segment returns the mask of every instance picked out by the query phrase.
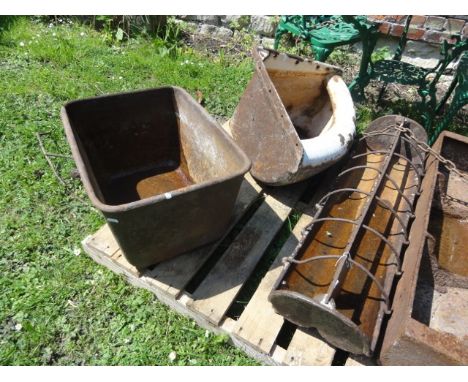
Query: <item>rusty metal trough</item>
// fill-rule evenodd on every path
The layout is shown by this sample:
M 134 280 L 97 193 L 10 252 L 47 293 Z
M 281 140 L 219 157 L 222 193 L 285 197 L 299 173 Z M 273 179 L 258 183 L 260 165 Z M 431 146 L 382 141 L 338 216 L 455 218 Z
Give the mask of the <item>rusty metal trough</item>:
M 283 185 L 297 182 L 316 174 L 334 164 L 349 151 L 355 132 L 355 114 L 352 98 L 346 85 L 340 76 L 341 70 L 334 66 L 259 47 L 253 50 L 255 71 L 230 121 L 232 136 L 252 161 L 251 173 L 254 178 L 269 185 Z
M 160 88 L 75 101 L 64 106 L 61 115 L 70 146 L 86 190 L 92 202 L 104 215 L 119 245 L 128 261 L 139 269 L 188 251 L 219 238 L 227 228 L 243 176 L 250 169 L 250 161 L 214 119 L 183 89 L 175 87 Z
M 433 146 L 434 151 L 443 156 L 442 161 L 432 155 L 428 158 L 426 166 L 426 176 L 423 182 L 421 195 L 416 210 L 416 217 L 411 230 L 410 241 L 403 264 L 403 275 L 396 288 L 394 300 L 394 311 L 388 322 L 380 354 L 380 361 L 385 365 L 468 365 L 468 138 L 449 132 L 443 132 Z M 460 173 L 449 171 L 443 162 L 446 158 L 455 164 Z
M 414 121 L 396 116 L 384 116 L 372 122 L 363 137 L 356 144 L 346 163 L 331 169 L 320 190 L 313 221 L 305 230 L 299 243 L 291 257 L 286 259 L 283 270 L 268 298 L 277 312 L 299 326 L 317 328 L 320 334 L 334 346 L 353 353 L 370 355 L 376 347 L 384 316 L 391 313 L 390 293 L 396 277 L 401 273 L 402 255 L 409 239 L 409 229 L 414 213 L 414 208 L 424 175 L 424 154 L 410 137 L 409 132 L 419 140 L 426 141 L 427 137 L 423 128 Z

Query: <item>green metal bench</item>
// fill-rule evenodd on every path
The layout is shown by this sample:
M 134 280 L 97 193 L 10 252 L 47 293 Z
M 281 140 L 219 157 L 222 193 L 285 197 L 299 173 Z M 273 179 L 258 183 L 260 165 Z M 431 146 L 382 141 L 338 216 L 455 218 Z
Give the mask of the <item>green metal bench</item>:
M 310 43 L 316 60 L 325 61 L 335 47 L 356 43 L 361 40 L 363 49 L 358 76 L 348 85 L 355 101 L 365 101 L 365 95 L 364 91 L 372 79 L 384 82 L 378 98 L 380 100 L 388 83 L 396 83 L 416 86 L 422 101 L 418 104 L 422 122 L 428 132 L 429 141 L 433 142 L 441 131 L 446 128 L 456 113 L 466 102 L 467 93 L 466 68 L 466 55 L 463 56 L 463 63 L 460 64 L 457 76 L 446 94 L 438 102 L 436 94 L 438 82 L 451 63 L 455 62 L 468 48 L 468 41 L 457 40 L 454 44 L 444 41 L 441 45 L 441 58 L 434 68 L 423 68 L 400 60 L 407 45 L 407 35 L 413 16 L 408 16 L 396 51 L 392 60 L 384 60 L 372 61 L 372 54 L 375 48 L 378 37 L 378 25 L 369 22 L 365 16 L 342 16 L 282 16 L 275 35 L 275 49 L 279 47 L 280 40 L 285 33 L 290 33 L 297 38 Z M 454 94 L 454 100 L 440 124 L 435 127 L 435 120 L 457 84 L 459 84 Z
M 437 114 L 441 111 L 443 106 L 446 102 L 453 88 L 444 95 L 440 101 L 436 99 L 437 85 L 441 77 L 450 65 L 456 61 L 464 51 L 468 50 L 468 42 L 458 40 L 454 43 L 448 43 L 445 39 L 442 43 L 440 49 L 441 57 L 436 66 L 432 68 L 423 68 L 406 62 L 400 61 L 407 43 L 407 35 L 412 18 L 412 16 L 408 16 L 403 33 L 393 59 L 389 60 L 379 60 L 373 63 L 371 56 L 375 46 L 375 40 L 371 37 L 365 34 L 362 35 L 362 44 L 367 46 L 366 52 L 371 52 L 362 57 L 361 68 L 358 75 L 352 82 L 349 87 L 354 99 L 358 101 L 365 99 L 364 90 L 372 79 L 384 82 L 384 86 L 378 96 L 379 102 L 385 89 L 385 85 L 389 83 L 396 83 L 404 85 L 415 85 L 421 100 L 418 105 L 422 121 L 428 133 L 429 138 L 432 143 L 435 139 L 434 134 L 434 125 Z
M 355 43 L 361 40 L 363 31 L 359 25 L 367 23 L 369 27 L 369 31 L 374 30 L 377 32 L 377 28 L 373 24 L 369 24 L 364 16 L 346 17 L 348 16 L 300 16 L 296 15 L 294 16 L 281 16 L 279 24 L 276 31 L 274 48 L 277 50 L 282 37 L 285 33 L 289 33 L 295 37 L 304 41 L 310 43 L 314 56 L 317 61 L 325 61 L 331 53 L 336 47 Z

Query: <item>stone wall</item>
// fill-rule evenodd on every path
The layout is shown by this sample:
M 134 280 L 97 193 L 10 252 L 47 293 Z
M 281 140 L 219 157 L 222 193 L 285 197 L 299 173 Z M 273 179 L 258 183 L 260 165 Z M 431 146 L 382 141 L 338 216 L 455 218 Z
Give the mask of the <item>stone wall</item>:
M 436 65 L 440 57 L 440 42 L 445 39 L 453 42 L 453 36 L 457 35 L 464 39 L 468 37 L 468 16 L 434 16 L 414 15 L 408 33 L 408 41 L 402 60 L 410 62 L 425 67 L 432 67 Z M 207 16 L 199 15 L 185 15 L 175 17 L 192 26 L 195 33 L 208 34 L 216 38 L 225 40 L 230 38 L 242 28 L 254 33 L 265 47 L 273 47 L 275 31 L 279 21 L 279 16 L 256 15 L 252 16 L 228 15 L 211 15 Z M 407 15 L 373 15 L 368 18 L 378 24 L 381 35 L 376 48 L 387 47 L 392 55 L 395 51 L 407 19 Z M 361 50 L 359 42 L 354 47 L 357 51 Z
M 279 20 L 279 16 L 255 15 L 251 16 L 245 15 L 225 15 L 221 16 L 211 15 L 207 16 L 199 15 L 182 15 L 175 18 L 182 20 L 194 28 L 195 32 L 202 34 L 211 34 L 214 38 L 225 39 L 231 38 L 237 31 L 244 29 L 253 33 L 260 38 L 265 46 L 273 46 L 273 39 Z

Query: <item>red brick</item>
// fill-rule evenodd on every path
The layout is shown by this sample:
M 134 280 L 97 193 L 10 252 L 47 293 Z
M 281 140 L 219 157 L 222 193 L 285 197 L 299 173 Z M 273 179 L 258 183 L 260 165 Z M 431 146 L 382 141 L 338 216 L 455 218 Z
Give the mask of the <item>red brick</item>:
M 394 18 L 394 22 L 398 23 L 399 24 L 405 24 L 407 17 L 407 15 L 399 15 L 397 16 L 393 16 Z
M 402 25 L 396 24 L 392 24 L 391 28 L 391 32 L 390 33 L 392 36 L 399 37 L 401 36 L 404 30 L 404 26 Z
M 444 25 L 446 20 L 444 17 L 430 16 L 428 16 L 426 20 L 425 27 L 425 28 L 439 31 L 443 30 Z
M 445 27 L 447 33 L 452 34 L 460 34 L 465 24 L 465 20 L 457 19 L 450 18 L 446 20 Z
M 390 33 L 391 25 L 390 23 L 386 23 L 386 22 L 379 25 L 379 29 L 378 29 L 381 34 L 388 35 Z
M 386 16 L 382 15 L 369 15 L 368 18 L 369 20 L 374 22 L 379 23 L 384 21 Z
M 412 18 L 410 25 L 413 27 L 422 28 L 424 25 L 426 21 L 426 16 L 414 15 Z
M 418 28 L 411 28 L 408 30 L 407 37 L 408 39 L 413 40 L 420 40 L 424 36 L 426 31 L 424 29 Z

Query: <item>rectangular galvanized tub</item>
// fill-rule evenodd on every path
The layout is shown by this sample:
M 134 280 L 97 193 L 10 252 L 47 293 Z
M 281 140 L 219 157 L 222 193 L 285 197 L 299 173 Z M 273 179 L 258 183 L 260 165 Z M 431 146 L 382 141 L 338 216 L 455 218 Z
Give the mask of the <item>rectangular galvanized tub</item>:
M 104 215 L 127 260 L 140 269 L 191 250 L 215 240 L 221 236 L 229 224 L 237 195 L 244 175 L 250 169 L 250 161 L 220 126 L 185 90 L 174 86 L 99 97 L 70 102 L 62 108 L 61 116 L 72 152 L 86 190 L 92 202 Z

